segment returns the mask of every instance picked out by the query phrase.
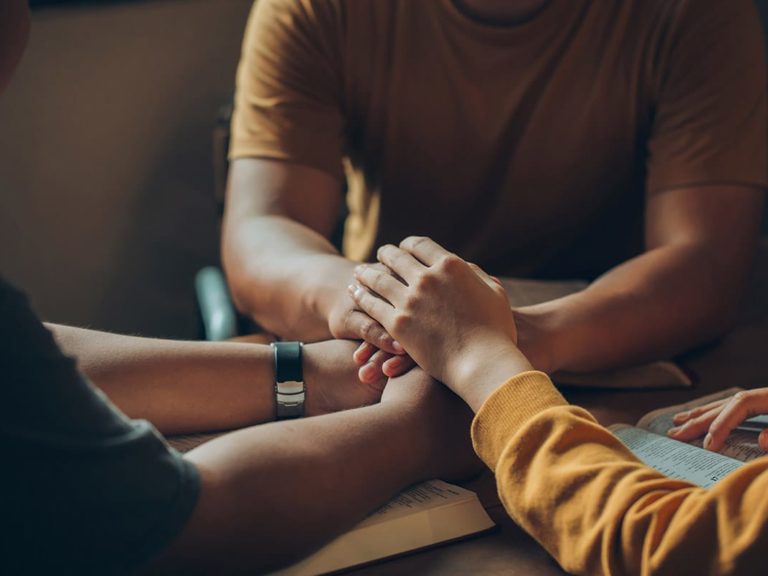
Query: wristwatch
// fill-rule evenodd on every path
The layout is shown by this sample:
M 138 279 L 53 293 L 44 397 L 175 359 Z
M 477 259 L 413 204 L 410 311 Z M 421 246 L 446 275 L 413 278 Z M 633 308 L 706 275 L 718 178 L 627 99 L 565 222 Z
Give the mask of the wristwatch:
M 276 342 L 270 343 L 274 351 L 275 369 L 275 378 L 276 420 L 304 417 L 305 389 L 303 378 L 302 355 L 303 342 Z

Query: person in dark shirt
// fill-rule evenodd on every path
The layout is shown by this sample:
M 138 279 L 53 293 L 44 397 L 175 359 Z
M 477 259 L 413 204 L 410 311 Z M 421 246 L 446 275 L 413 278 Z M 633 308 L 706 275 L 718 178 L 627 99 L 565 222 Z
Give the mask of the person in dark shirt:
M 0 574 L 117 574 L 148 570 L 188 573 L 261 572 L 289 563 L 344 531 L 409 484 L 428 478 L 463 476 L 478 469 L 468 436 L 470 414 L 458 399 L 418 370 L 396 379 L 367 386 L 358 383 L 352 356 L 354 343 L 338 341 L 306 345 L 303 356 L 307 415 L 312 417 L 251 426 L 272 419 L 275 409 L 273 351 L 266 345 L 177 342 L 129 337 L 58 326 L 43 327 L 21 292 L 0 277 L 0 449 L 5 457 L 0 476 Z M 0 90 L 5 88 L 26 44 L 30 19 L 24 0 L 0 1 Z M 242 427 L 182 455 L 168 446 L 161 434 Z

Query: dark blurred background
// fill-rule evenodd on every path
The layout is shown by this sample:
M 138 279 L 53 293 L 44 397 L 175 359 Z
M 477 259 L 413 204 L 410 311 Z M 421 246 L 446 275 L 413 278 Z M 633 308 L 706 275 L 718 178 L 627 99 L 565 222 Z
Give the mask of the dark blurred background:
M 0 272 L 29 292 L 38 311 L 47 320 L 116 331 L 157 336 L 190 337 L 195 333 L 191 278 L 201 266 L 218 260 L 218 242 L 212 192 L 211 131 L 218 107 L 231 97 L 242 32 L 252 0 L 33 0 L 33 25 L 31 43 L 9 91 L 0 100 Z M 768 0 L 756 0 L 764 22 L 768 21 Z

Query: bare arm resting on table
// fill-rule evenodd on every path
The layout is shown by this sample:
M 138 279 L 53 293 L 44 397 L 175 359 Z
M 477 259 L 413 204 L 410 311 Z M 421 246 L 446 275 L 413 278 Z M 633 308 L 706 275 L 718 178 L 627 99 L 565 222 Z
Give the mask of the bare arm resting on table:
M 224 265 L 237 307 L 266 329 L 285 338 L 312 340 L 335 338 L 364 339 L 383 351 L 372 359 L 377 369 L 360 372 L 365 383 L 374 383 L 382 377 L 381 365 L 394 354 L 402 354 L 402 350 L 379 324 L 356 309 L 346 290 L 356 263 L 344 258 L 328 240 L 338 219 L 342 198 L 340 180 L 318 169 L 287 162 L 254 158 L 243 158 L 232 161 L 224 222 L 222 252 Z M 407 357 L 399 356 L 392 360 L 386 375 L 395 376 L 403 373 L 413 365 Z
M 151 571 L 181 570 L 190 573 L 270 570 L 300 557 L 347 528 L 409 484 L 433 477 L 466 476 L 477 469 L 468 439 L 469 413 L 459 400 L 442 389 L 420 370 L 388 383 L 382 403 L 328 415 L 246 428 L 220 437 L 186 454 L 201 474 L 201 490 L 195 510 L 184 530 L 150 567 Z M 50 326 L 64 350 L 79 357 L 82 370 L 131 416 L 150 419 L 167 432 L 234 428 L 273 418 L 273 361 L 270 346 L 253 344 L 181 342 L 130 337 L 60 326 Z M 372 403 L 380 397 L 382 390 L 359 383 L 351 356 L 353 342 L 335 341 L 306 345 L 304 355 L 308 410 L 312 415 Z
M 352 526 L 398 491 L 415 482 L 434 477 L 464 477 L 476 471 L 478 462 L 472 456 L 468 435 L 469 413 L 459 400 L 426 377 L 423 372 L 415 370 L 387 384 L 381 404 L 319 417 L 264 425 L 225 435 L 187 454 L 201 472 L 204 489 L 188 526 L 157 563 L 158 567 L 205 573 L 235 570 L 259 573 L 298 558 Z
M 519 346 L 534 367 L 548 373 L 563 370 L 579 372 L 597 371 L 672 356 L 722 335 L 731 325 L 747 280 L 757 242 L 763 201 L 763 191 L 757 188 L 738 186 L 705 186 L 662 191 L 648 197 L 646 220 L 646 252 L 605 273 L 582 292 L 555 300 L 514 310 Z M 362 358 L 371 353 L 370 345 L 355 353 Z
M 283 337 L 300 339 L 357 338 L 362 332 L 385 348 L 391 348 L 391 339 L 377 324 L 356 310 L 345 289 L 351 280 L 354 263 L 341 256 L 328 240 L 339 217 L 342 198 L 340 180 L 320 170 L 292 163 L 265 159 L 246 158 L 233 161 L 230 172 L 223 235 L 223 260 L 237 306 L 265 328 Z
M 763 201 L 762 189 L 742 186 L 704 186 L 660 191 L 647 199 L 646 228 L 646 252 L 609 271 L 580 293 L 550 302 L 516 310 L 520 347 L 536 368 L 550 373 L 557 370 L 586 371 L 599 370 L 673 355 L 722 335 L 732 322 L 748 275 L 757 241 Z
M 403 250 L 390 246 L 381 249 L 379 258 L 409 283 L 407 287 L 366 266 L 357 273 L 360 282 L 387 300 L 380 299 L 362 288 L 355 289 L 355 301 L 399 339 L 417 362 L 461 396 L 477 414 L 472 426 L 475 450 L 496 474 L 499 492 L 509 514 L 532 535 L 569 571 L 580 574 L 761 574 L 764 570 L 763 553 L 768 541 L 768 457 L 743 466 L 708 491 L 680 481 L 671 480 L 639 462 L 610 432 L 598 424 L 585 410 L 568 405 L 543 372 L 535 372 L 515 344 L 514 320 L 504 312 L 507 297 L 490 279 L 429 240 L 409 238 L 402 244 Z M 456 324 L 445 328 L 446 309 L 455 311 Z
M 214 431 L 238 428 L 272 420 L 274 416 L 274 376 L 273 351 L 269 345 L 236 343 L 189 342 L 132 337 L 58 325 L 48 325 L 64 352 L 77 357 L 80 369 L 130 417 L 147 419 L 165 434 Z M 327 341 L 305 346 L 303 356 L 304 373 L 307 390 L 306 411 L 308 415 L 318 415 L 377 402 L 385 383 L 383 379 L 370 385 L 358 382 L 351 356 L 355 344 L 345 341 Z

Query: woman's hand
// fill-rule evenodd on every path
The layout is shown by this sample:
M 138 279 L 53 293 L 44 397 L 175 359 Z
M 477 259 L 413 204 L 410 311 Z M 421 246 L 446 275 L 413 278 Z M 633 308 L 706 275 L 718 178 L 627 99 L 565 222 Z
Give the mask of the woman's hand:
M 377 403 L 380 399 L 388 378 L 383 375 L 362 383 L 357 377 L 358 365 L 351 359 L 357 343 L 346 340 L 330 340 L 305 345 L 303 353 L 304 373 L 307 393 L 306 400 L 306 415 L 311 416 L 329 413 Z
M 354 362 L 359 366 L 358 377 L 362 383 L 377 382 L 383 376 L 393 378 L 404 374 L 414 367 L 415 363 L 409 355 L 402 351 L 398 354 L 392 354 L 378 348 L 369 342 L 363 341 L 354 352 L 353 357 Z M 401 347 L 398 342 L 394 341 L 395 347 Z
M 516 326 L 505 291 L 499 282 L 427 238 L 410 236 L 397 247 L 388 244 L 379 249 L 378 257 L 397 277 L 366 265 L 359 266 L 355 275 L 360 285 L 349 287 L 353 297 L 360 308 L 381 324 L 424 370 L 462 395 L 473 379 L 493 376 L 494 388 L 513 374 L 531 367 L 516 348 Z M 502 369 L 505 375 L 498 379 Z
M 741 391 L 728 398 L 716 401 L 675 415 L 672 420 L 676 426 L 668 431 L 668 435 L 676 440 L 689 441 L 706 434 L 703 444 L 704 448 L 713 451 L 719 451 L 730 433 L 746 419 L 762 414 L 768 413 L 768 388 L 762 388 L 754 390 Z M 768 452 L 768 429 L 761 431 L 758 437 L 758 444 L 764 451 Z

